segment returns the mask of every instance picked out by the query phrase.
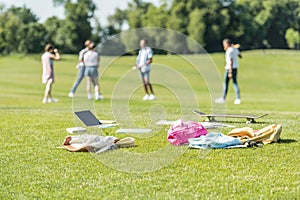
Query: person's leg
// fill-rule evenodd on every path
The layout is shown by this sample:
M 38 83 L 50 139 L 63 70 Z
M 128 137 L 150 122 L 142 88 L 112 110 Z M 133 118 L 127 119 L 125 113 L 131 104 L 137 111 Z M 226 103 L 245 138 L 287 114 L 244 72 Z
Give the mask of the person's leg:
M 148 87 L 149 87 L 151 95 L 152 94 L 154 94 L 152 84 L 150 83 L 148 83 Z
M 229 82 L 230 78 L 228 76 L 228 70 L 225 71 L 224 80 L 224 84 L 223 99 L 225 100 L 227 95 Z
M 147 73 L 146 71 L 145 79 L 148 86 L 150 90 L 150 93 L 153 94 L 154 94 L 152 84 L 150 82 L 150 71 L 148 71 Z
M 94 88 L 95 100 L 99 100 L 103 99 L 103 97 L 100 92 L 100 88 L 98 79 L 99 75 L 97 67 L 94 67 L 92 71 L 91 81 L 92 81 Z
M 97 77 L 93 77 L 92 79 L 93 85 L 94 83 L 94 87 L 95 99 L 97 100 L 101 99 L 100 96 L 100 89 L 98 79 L 98 75 Z
M 148 83 L 147 74 L 145 72 L 141 72 L 141 76 L 144 87 L 145 92 L 148 96 L 149 94 L 148 87 Z
M 53 79 L 52 78 L 48 79 L 48 80 L 45 86 L 45 88 L 44 97 L 47 98 L 51 98 L 52 96 L 51 97 L 51 92 L 53 81 Z
M 94 87 L 95 95 L 99 95 L 100 91 L 99 83 L 97 79 L 99 78 L 97 77 L 95 78 L 94 79 L 93 84 L 94 82 Z
M 75 92 L 78 86 L 84 77 L 84 72 L 85 68 L 86 67 L 82 66 L 80 67 L 79 67 L 76 81 L 74 82 L 73 87 L 72 87 L 70 92 L 72 93 L 76 93 Z
M 156 98 L 154 95 L 152 84 L 150 82 L 150 71 L 148 71 L 147 73 L 146 71 L 144 78 L 146 85 L 149 89 L 150 91 L 150 95 L 148 96 L 148 100 L 155 100 Z
M 145 95 L 143 98 L 143 100 L 149 100 L 149 96 L 148 85 L 148 81 L 147 80 L 146 73 L 144 72 L 139 73 L 141 74 L 142 81 L 144 88 L 146 94 Z
M 86 87 L 87 91 L 88 99 L 92 99 L 91 86 L 91 82 L 92 82 L 90 77 L 88 75 L 87 78 L 87 83 Z
M 236 97 L 236 99 L 240 99 L 240 91 L 238 86 L 237 77 L 237 69 L 233 69 L 232 72 L 233 86 L 235 91 Z
M 49 79 L 45 85 L 45 89 L 44 94 L 43 103 L 52 102 L 57 102 L 56 101 L 56 100 L 54 101 L 54 99 L 52 99 L 51 90 L 53 82 L 53 79 Z
M 50 98 L 51 98 L 51 90 L 52 82 L 48 81 L 45 86 L 44 98 L 47 98 L 45 99 Z

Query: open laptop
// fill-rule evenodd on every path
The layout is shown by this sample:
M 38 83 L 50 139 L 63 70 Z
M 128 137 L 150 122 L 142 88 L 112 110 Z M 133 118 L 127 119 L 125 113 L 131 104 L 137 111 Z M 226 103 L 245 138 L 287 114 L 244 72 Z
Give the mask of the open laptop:
M 108 124 L 104 124 L 99 120 L 96 117 L 90 110 L 85 110 L 81 111 L 77 111 L 73 113 L 86 125 L 84 126 L 91 127 L 106 128 L 115 126 L 119 125 L 115 123 Z

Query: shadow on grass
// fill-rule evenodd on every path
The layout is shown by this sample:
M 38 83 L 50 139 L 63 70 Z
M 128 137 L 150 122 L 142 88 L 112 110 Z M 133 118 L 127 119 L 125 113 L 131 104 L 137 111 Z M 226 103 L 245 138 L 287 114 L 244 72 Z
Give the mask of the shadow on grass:
M 297 142 L 299 141 L 292 139 L 281 139 L 277 142 L 280 143 L 287 144 Z

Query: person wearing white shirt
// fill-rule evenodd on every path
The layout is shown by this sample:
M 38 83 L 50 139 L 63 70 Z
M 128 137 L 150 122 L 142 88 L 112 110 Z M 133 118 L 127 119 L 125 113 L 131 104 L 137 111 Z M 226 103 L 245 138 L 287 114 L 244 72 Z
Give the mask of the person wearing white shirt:
M 150 82 L 150 77 L 151 65 L 152 61 L 153 53 L 152 49 L 148 46 L 147 45 L 147 40 L 145 39 L 143 39 L 140 41 L 140 45 L 141 49 L 140 48 L 139 53 L 136 60 L 136 64 L 133 68 L 135 71 L 135 69 L 139 69 L 146 94 L 145 95 L 143 98 L 143 100 L 155 100 L 156 98 L 154 95 L 152 84 Z
M 238 58 L 240 55 L 240 51 L 236 48 L 234 48 L 234 46 L 229 39 L 224 39 L 223 41 L 223 45 L 225 52 L 226 63 L 225 67 L 224 86 L 223 96 L 222 97 L 215 100 L 215 103 L 224 103 L 227 95 L 230 78 L 231 79 L 233 80 L 233 85 L 235 92 L 236 98 L 234 102 L 234 104 L 239 104 L 241 103 L 240 94 L 240 90 L 238 86 L 237 77 L 238 68 L 239 68 Z
M 70 97 L 74 97 L 75 92 L 80 83 L 84 77 L 85 66 L 84 63 L 84 54 L 89 51 L 88 46 L 89 46 L 91 42 L 90 40 L 86 40 L 84 44 L 85 48 L 82 49 L 79 53 L 79 64 L 75 67 L 79 70 L 78 71 L 77 77 L 68 95 Z
M 88 99 L 92 99 L 91 84 L 93 83 L 94 86 L 95 100 L 99 100 L 103 99 L 103 97 L 100 93 L 100 89 L 98 79 L 98 72 L 99 62 L 100 60 L 98 52 L 94 51 L 95 45 L 96 44 L 92 43 L 88 46 L 89 49 L 84 55 L 85 75 L 87 78 L 87 87 Z

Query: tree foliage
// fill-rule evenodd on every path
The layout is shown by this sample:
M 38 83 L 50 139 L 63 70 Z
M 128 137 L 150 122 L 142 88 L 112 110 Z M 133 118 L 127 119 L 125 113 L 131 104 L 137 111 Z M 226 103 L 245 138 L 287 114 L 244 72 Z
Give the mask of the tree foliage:
M 285 38 L 288 44 L 289 48 L 295 48 L 296 46 L 299 47 L 300 39 L 300 37 L 299 32 L 295 31 L 293 28 L 289 28 L 289 30 L 288 28 L 285 34 Z
M 118 18 L 119 21 L 122 21 L 122 25 L 127 23 L 129 28 L 148 27 L 153 27 L 168 28 L 180 32 L 189 36 L 198 42 L 209 51 L 217 51 L 222 50 L 221 42 L 225 38 L 230 38 L 235 42 L 241 43 L 243 49 L 272 48 L 288 48 L 289 46 L 286 37 L 285 38 L 287 29 L 292 28 L 299 33 L 300 29 L 300 1 L 296 0 L 283 0 L 279 1 L 271 0 L 258 1 L 248 0 L 181 0 L 165 1 L 161 6 L 155 6 L 148 3 L 144 3 L 140 0 L 136 0 L 128 4 L 128 8 L 122 11 L 118 10 L 116 14 L 123 12 L 123 18 Z M 167 39 L 172 40 L 170 35 Z M 110 17 L 114 18 L 114 14 Z
M 126 29 L 132 29 L 146 27 L 155 27 L 171 29 L 186 35 L 198 42 L 209 52 L 223 50 L 221 43 L 224 38 L 230 38 L 234 41 L 241 44 L 242 49 L 277 48 L 299 48 L 300 16 L 300 0 L 266 0 L 262 1 L 244 0 L 161 0 L 159 5 L 154 5 L 150 1 L 136 0 L 131 0 L 128 4 L 126 9 L 117 8 L 114 13 L 108 19 L 108 25 L 103 28 L 94 14 L 96 9 L 94 0 L 52 0 L 55 6 L 63 6 L 65 11 L 65 18 L 50 17 L 43 24 L 39 23 L 37 16 L 25 7 L 11 7 L 6 9 L 4 5 L 0 5 L 0 53 L 33 53 L 42 51 L 44 44 L 51 42 L 64 53 L 77 53 L 86 39 L 91 39 L 97 42 L 101 42 Z M 136 35 L 129 38 L 121 44 L 122 48 L 132 50 L 132 43 L 143 37 L 148 37 L 154 48 L 158 46 L 162 47 L 172 45 L 184 52 L 189 53 L 193 47 L 186 41 L 173 42 L 177 36 L 167 35 L 154 31 L 145 35 Z
M 77 53 L 82 48 L 84 40 L 89 39 L 95 39 L 95 42 L 99 42 L 98 36 L 101 29 L 96 21 L 96 26 L 94 30 L 91 25 L 91 22 L 94 18 L 94 14 L 96 7 L 92 0 L 53 0 L 54 4 L 60 6 L 64 6 L 65 10 L 65 19 L 59 19 L 56 17 L 50 17 L 42 24 L 38 23 L 38 18 L 33 14 L 31 10 L 25 7 L 12 7 L 6 10 L 2 7 L 0 15 L 0 49 L 1 53 L 32 53 L 41 52 L 46 43 L 52 43 L 65 53 Z
M 69 0 L 61 1 L 55 0 L 55 2 L 59 2 L 60 4 L 64 4 L 65 12 L 65 18 L 62 22 L 60 27 L 58 27 L 57 32 L 56 40 L 53 42 L 63 48 L 63 52 L 72 53 L 79 51 L 82 47 L 83 42 L 87 39 L 91 39 L 92 35 L 91 19 L 93 18 L 96 7 L 92 0 L 79 0 L 75 1 Z
M 45 35 L 45 30 L 42 25 L 38 23 L 38 19 L 31 11 L 31 10 L 25 7 L 15 7 L 13 6 L 4 12 L 3 9 L 0 15 L 0 51 L 3 53 L 14 53 L 12 52 L 20 53 L 39 52 L 43 47 L 42 41 Z

